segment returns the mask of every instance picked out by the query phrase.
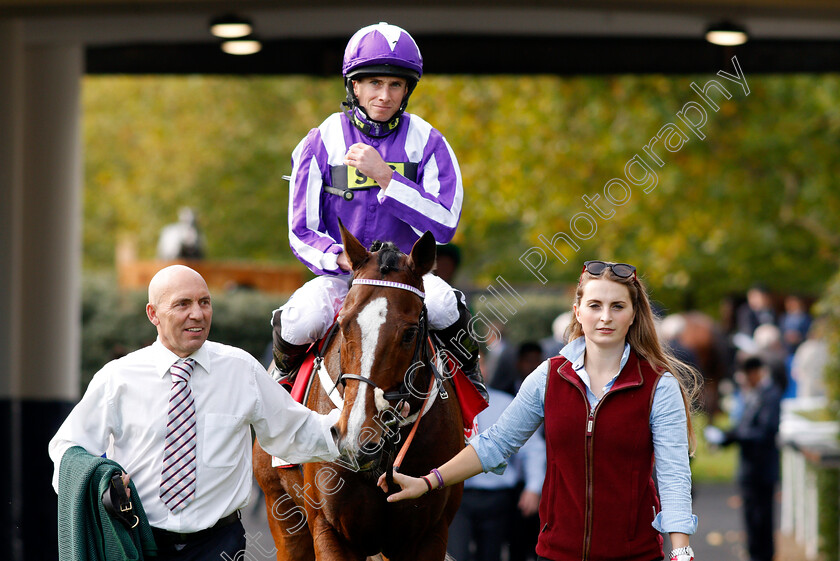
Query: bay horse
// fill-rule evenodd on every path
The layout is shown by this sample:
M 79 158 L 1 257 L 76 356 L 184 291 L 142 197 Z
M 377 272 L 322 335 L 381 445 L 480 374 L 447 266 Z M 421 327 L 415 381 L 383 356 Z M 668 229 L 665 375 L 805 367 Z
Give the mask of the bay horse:
M 678 326 L 677 332 L 672 335 L 680 345 L 691 352 L 696 363 L 695 365 L 704 378 L 703 391 L 700 404 L 703 411 L 711 416 L 720 411 L 719 394 L 719 383 L 731 374 L 731 362 L 726 338 L 717 324 L 710 316 L 698 311 L 689 311 L 667 317 L 665 321 L 676 320 L 673 325 Z
M 270 457 L 255 441 L 253 455 L 255 477 L 265 494 L 269 525 L 280 561 L 358 561 L 381 554 L 390 561 L 441 561 L 445 559 L 449 525 L 460 504 L 463 486 L 456 485 L 410 500 L 390 504 L 376 482 L 381 473 L 392 474 L 395 453 L 413 431 L 413 439 L 399 466 L 401 474 L 423 475 L 455 455 L 465 445 L 460 407 L 450 380 L 433 369 L 423 297 L 422 277 L 434 267 L 436 248 L 433 236 L 427 231 L 406 255 L 388 242 L 370 252 L 341 225 L 342 241 L 352 266 L 352 282 L 334 332 L 325 341 L 305 404 L 322 415 L 337 407 L 342 410 L 337 425 L 340 458 L 333 462 L 316 462 L 290 468 L 272 467 Z

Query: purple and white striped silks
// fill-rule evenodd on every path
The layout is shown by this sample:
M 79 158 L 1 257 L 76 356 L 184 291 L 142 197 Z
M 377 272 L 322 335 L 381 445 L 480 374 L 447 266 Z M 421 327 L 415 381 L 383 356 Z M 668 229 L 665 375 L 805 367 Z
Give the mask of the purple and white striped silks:
M 460 169 L 454 153 L 442 134 L 420 117 L 406 113 L 402 116 L 395 132 L 381 139 L 371 139 L 363 134 L 340 112 L 327 118 L 319 127 L 311 130 L 293 152 L 288 221 L 290 246 L 297 257 L 316 274 L 341 274 L 336 262 L 343 249 L 340 242 L 339 219 L 362 244 L 369 248 L 374 240 L 392 241 L 406 254 L 425 231 L 430 231 L 438 243 L 446 243 L 451 240 L 459 223 L 463 200 L 463 187 Z M 333 185 L 335 181 L 344 181 L 351 188 L 356 184 L 371 184 L 365 177 L 344 166 L 343 159 L 350 146 L 359 142 L 373 146 L 396 171 L 385 192 L 374 184 L 373 188 L 356 190 L 352 201 L 328 194 L 322 188 L 324 184 Z

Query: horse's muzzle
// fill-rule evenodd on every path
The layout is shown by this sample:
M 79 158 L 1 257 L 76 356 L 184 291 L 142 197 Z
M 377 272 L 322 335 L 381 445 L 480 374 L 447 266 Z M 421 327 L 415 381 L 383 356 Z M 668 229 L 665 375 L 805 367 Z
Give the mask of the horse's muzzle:
M 337 444 L 340 454 L 338 461 L 353 471 L 363 472 L 377 469 L 382 461 L 384 449 L 388 447 L 386 440 L 382 438 L 375 441 L 369 441 L 359 448 L 359 442 L 348 442 L 345 436 L 338 438 Z

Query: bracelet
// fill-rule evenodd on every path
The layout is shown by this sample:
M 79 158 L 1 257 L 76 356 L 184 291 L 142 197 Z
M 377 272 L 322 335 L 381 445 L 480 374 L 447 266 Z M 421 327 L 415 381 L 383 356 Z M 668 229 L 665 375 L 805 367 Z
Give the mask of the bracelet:
M 427 492 L 432 491 L 433 488 L 431 483 L 427 476 L 421 476 L 422 480 L 423 479 L 427 486 Z
M 676 559 L 680 556 L 689 556 L 693 561 L 694 557 L 693 549 L 689 546 L 684 547 L 676 548 L 671 551 L 669 555 L 669 559 Z
M 437 488 L 437 489 L 441 489 L 445 486 L 444 483 L 442 476 L 438 470 L 439 469 L 433 468 L 430 473 L 434 474 L 435 475 L 437 479 L 439 484 Z

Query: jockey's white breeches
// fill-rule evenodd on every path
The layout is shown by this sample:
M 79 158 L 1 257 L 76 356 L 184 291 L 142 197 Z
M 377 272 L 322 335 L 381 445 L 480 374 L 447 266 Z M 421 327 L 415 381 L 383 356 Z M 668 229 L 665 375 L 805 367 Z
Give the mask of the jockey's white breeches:
M 349 289 L 350 276 L 329 276 L 325 275 L 314 278 L 295 291 L 282 308 L 281 335 L 284 340 L 293 345 L 309 344 L 321 339 L 332 324 L 335 316 L 341 307 Z M 439 277 L 430 273 L 423 277 L 425 300 L 430 328 L 434 330 L 440 330 L 453 325 L 459 316 L 458 298 L 451 286 Z

